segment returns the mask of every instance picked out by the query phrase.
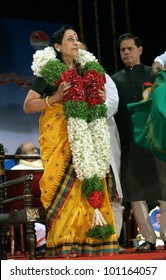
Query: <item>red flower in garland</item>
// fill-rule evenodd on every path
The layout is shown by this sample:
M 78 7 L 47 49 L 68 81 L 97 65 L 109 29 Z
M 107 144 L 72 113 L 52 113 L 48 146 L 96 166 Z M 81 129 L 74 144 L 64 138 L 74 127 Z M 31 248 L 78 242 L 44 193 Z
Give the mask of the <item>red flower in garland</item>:
M 102 203 L 103 195 L 102 191 L 93 191 L 90 195 L 89 199 L 88 200 L 90 204 L 93 208 L 100 208 Z
M 71 86 L 68 91 L 67 95 L 65 95 L 64 100 L 65 101 L 71 100 L 76 101 L 80 100 L 82 101 L 86 101 L 86 96 L 84 90 L 84 83 L 82 77 L 77 74 L 76 70 L 72 69 L 70 69 L 63 72 L 61 78 L 57 80 L 55 84 L 57 87 L 59 86 L 61 82 L 68 81 L 70 82 Z
M 90 107 L 97 104 L 102 104 L 103 102 L 103 100 L 101 96 L 100 96 L 98 91 L 103 87 L 106 81 L 105 76 L 95 70 L 88 70 L 83 77 L 85 90 L 86 90 L 86 95 L 88 103 Z

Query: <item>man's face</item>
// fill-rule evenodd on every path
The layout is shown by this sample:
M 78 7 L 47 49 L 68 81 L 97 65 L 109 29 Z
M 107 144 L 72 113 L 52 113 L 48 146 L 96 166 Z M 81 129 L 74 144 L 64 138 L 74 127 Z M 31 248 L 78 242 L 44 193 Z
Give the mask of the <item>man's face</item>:
M 24 143 L 24 145 L 22 147 L 22 153 L 25 154 L 30 155 L 28 154 L 37 155 L 38 154 L 38 150 L 36 146 L 32 143 L 30 142 L 26 142 L 28 143 Z M 27 159 L 27 161 L 34 161 L 34 159 Z
M 120 55 L 122 60 L 126 67 L 132 67 L 137 64 L 140 64 L 140 57 L 142 53 L 142 47 L 137 47 L 133 39 L 126 39 L 122 41 L 120 45 Z

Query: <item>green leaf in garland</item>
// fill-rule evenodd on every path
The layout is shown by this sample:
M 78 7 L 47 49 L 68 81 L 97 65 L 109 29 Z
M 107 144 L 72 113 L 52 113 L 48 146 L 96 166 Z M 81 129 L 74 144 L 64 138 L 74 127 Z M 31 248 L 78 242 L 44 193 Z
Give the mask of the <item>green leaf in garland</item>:
M 93 61 L 89 61 L 91 62 L 87 62 L 84 67 L 83 70 L 83 74 L 85 74 L 85 72 L 91 70 L 95 70 L 100 73 L 104 76 L 105 75 L 105 71 L 103 67 L 101 66 L 99 62 Z
M 101 118 L 107 118 L 107 108 L 105 104 L 96 104 L 89 108 L 88 121 L 88 122 L 92 122 L 94 120 Z
M 96 175 L 95 174 L 92 178 L 84 179 L 82 186 L 83 195 L 84 195 L 86 199 L 89 199 L 90 194 L 94 191 L 102 191 L 103 193 L 104 189 L 103 191 L 103 186 L 102 179 Z
M 55 85 L 55 83 L 61 76 L 64 71 L 68 69 L 67 64 L 66 66 L 63 62 L 62 64 L 59 59 L 53 60 L 54 59 L 50 59 L 45 65 L 40 72 L 41 75 L 44 79 L 49 85 Z
M 89 230 L 86 234 L 86 236 L 96 239 L 100 239 L 104 240 L 108 238 L 112 235 L 116 233 L 115 232 L 113 225 L 105 225 L 103 226 L 95 226 Z
M 87 102 L 77 101 L 70 100 L 65 102 L 64 103 L 64 109 L 66 118 L 69 119 L 71 117 L 75 118 L 79 118 L 83 120 L 87 121 L 88 115 L 88 106 Z

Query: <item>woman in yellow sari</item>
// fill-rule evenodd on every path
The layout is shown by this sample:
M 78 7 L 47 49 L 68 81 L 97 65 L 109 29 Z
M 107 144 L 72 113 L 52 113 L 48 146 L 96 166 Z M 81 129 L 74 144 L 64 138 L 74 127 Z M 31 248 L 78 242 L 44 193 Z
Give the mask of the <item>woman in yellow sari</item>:
M 101 136 L 100 142 L 95 139 L 96 132 L 90 133 L 86 118 L 83 117 L 86 111 L 90 111 L 84 96 L 84 84 L 82 78 L 74 76 L 71 80 L 67 79 L 72 74 L 80 71 L 80 66 L 75 59 L 78 55 L 79 42 L 76 32 L 70 27 L 64 26 L 63 28 L 54 33 L 52 40 L 53 47 L 47 48 L 42 52 L 38 51 L 32 65 L 32 69 L 37 77 L 34 80 L 33 84 L 26 97 L 24 103 L 24 111 L 27 113 L 41 112 L 39 123 L 40 136 L 39 139 L 41 154 L 41 158 L 44 168 L 44 172 L 40 181 L 41 197 L 42 204 L 46 211 L 47 237 L 47 255 L 60 257 L 93 256 L 99 256 L 108 255 L 118 252 L 118 240 L 115 223 L 106 185 L 106 172 L 105 162 L 100 159 L 106 157 L 97 152 L 95 160 L 88 161 L 88 159 L 94 159 L 93 155 L 89 156 L 92 144 L 96 141 L 97 151 L 104 151 Z M 95 97 L 95 101 L 99 98 L 102 103 L 106 101 L 106 92 L 103 85 L 97 92 L 99 97 Z M 75 99 L 71 104 L 68 95 L 73 98 L 78 98 L 77 103 Z M 52 66 L 55 61 L 60 62 L 59 67 Z M 72 71 L 68 77 L 68 73 L 64 75 L 66 69 Z M 61 66 L 63 69 L 63 75 L 58 73 Z M 96 167 L 101 160 L 102 162 L 100 168 Z M 100 176 L 93 172 L 93 169 L 99 172 Z M 101 127 L 101 119 L 98 119 L 99 127 Z M 64 101 L 70 105 L 64 106 Z M 51 56 L 51 63 L 45 64 L 49 61 Z M 38 66 L 38 64 L 43 65 L 43 68 Z M 85 54 L 91 57 L 87 51 Z M 73 88 L 71 84 L 76 83 Z M 94 108 L 93 103 L 90 108 Z

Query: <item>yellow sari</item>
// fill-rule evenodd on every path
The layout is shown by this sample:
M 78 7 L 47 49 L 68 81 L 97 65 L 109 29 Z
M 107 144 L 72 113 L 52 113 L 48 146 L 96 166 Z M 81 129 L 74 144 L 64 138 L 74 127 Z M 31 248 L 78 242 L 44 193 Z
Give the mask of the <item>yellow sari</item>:
M 91 228 L 94 211 L 94 209 L 84 197 L 82 193 L 82 182 L 77 178 L 72 161 L 72 155 L 68 139 L 67 124 L 62 103 L 57 103 L 55 107 L 44 109 L 39 121 L 40 134 L 39 143 L 40 141 L 41 157 L 44 168 L 44 172 L 40 181 L 41 197 L 42 204 L 46 211 L 46 221 L 48 230 L 47 239 L 47 256 L 69 257 L 72 253 L 78 256 L 98 256 L 109 255 L 113 252 L 118 252 L 118 238 L 116 233 L 105 240 L 91 238 L 86 236 L 86 232 Z M 112 224 L 116 230 L 115 222 L 108 195 L 106 181 L 103 179 L 104 193 L 104 197 L 100 211 L 108 224 Z

